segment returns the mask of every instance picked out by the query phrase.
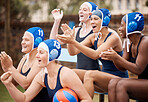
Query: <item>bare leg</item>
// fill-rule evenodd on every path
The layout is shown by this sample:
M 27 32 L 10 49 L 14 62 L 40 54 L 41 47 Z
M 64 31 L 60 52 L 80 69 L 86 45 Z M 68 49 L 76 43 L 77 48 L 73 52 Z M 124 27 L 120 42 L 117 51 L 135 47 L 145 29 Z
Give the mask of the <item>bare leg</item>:
M 116 102 L 116 86 L 118 82 L 121 78 L 113 78 L 115 79 L 111 79 L 108 86 L 108 98 L 109 102 Z
M 98 86 L 98 89 L 99 87 L 102 93 L 102 89 L 105 93 L 106 92 L 108 91 L 108 87 L 109 81 L 113 78 L 118 78 L 118 77 L 111 74 L 110 74 L 103 72 L 98 71 L 94 71 L 90 70 L 92 71 L 88 71 L 85 73 L 84 80 L 84 85 L 86 89 L 91 97 L 92 99 L 94 95 L 94 85 Z
M 141 100 L 148 100 L 148 96 L 147 98 L 148 92 L 148 86 L 147 88 L 148 84 L 148 80 L 140 79 L 123 79 L 118 82 L 116 90 L 117 94 L 116 93 L 117 97 L 116 97 L 118 102 L 127 102 L 129 101 L 129 97 L 131 98 L 135 98 Z
M 79 77 L 82 82 L 83 82 L 85 73 L 87 70 L 76 69 L 72 69 Z

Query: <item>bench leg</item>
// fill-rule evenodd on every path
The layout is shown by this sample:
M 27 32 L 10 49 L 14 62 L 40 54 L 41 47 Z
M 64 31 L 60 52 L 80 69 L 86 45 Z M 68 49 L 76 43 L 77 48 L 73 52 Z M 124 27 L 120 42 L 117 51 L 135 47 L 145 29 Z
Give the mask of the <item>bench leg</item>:
M 99 97 L 99 102 L 104 102 L 104 94 L 100 94 Z

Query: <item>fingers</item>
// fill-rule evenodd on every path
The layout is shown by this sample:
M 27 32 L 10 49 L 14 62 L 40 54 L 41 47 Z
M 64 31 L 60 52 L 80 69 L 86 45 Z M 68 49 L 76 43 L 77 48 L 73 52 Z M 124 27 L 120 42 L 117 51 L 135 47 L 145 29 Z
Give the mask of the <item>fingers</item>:
M 63 25 L 62 23 L 61 28 L 64 33 L 66 30 L 67 30 L 64 23 Z
M 63 10 L 61 10 L 61 15 L 63 18 Z
M 67 42 L 65 42 L 66 40 L 64 36 L 65 35 L 58 35 L 57 38 L 61 41 L 65 43 Z
M 65 25 L 66 29 L 71 30 L 71 29 L 66 23 Z
M 75 35 L 75 25 L 73 28 L 73 33 L 72 31 L 73 38 Z
M 66 24 L 62 24 L 61 26 L 64 31 L 69 30 L 71 30 L 71 28 Z
M 54 9 L 54 11 L 53 9 L 51 13 L 55 13 L 60 11 L 60 9 Z
M 0 55 L 1 60 L 4 60 L 8 58 L 8 56 L 3 50 Z

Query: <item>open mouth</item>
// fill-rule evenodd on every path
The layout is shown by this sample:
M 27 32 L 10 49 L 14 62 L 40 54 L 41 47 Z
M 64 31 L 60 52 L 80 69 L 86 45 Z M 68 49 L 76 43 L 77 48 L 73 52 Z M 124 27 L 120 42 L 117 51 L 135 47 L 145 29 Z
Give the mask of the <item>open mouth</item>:
M 96 28 L 96 26 L 92 26 L 92 28 Z
M 27 46 L 22 46 L 22 48 L 27 48 Z
M 41 60 L 38 60 L 38 62 L 41 62 Z
M 85 17 L 82 15 L 78 16 L 81 17 Z

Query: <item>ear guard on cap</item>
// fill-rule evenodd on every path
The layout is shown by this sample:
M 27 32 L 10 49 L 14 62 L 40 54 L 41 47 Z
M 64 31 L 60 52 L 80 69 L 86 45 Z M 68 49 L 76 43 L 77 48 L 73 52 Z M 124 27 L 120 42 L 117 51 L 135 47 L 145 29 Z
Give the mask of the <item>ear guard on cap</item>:
M 137 28 L 137 23 L 135 21 L 131 21 L 131 23 L 130 21 L 127 28 L 129 32 L 132 32 L 136 30 Z
M 110 18 L 107 16 L 105 16 L 103 20 L 103 24 L 101 25 L 105 26 L 109 26 L 108 25 L 110 21 Z
M 34 47 L 38 47 L 38 45 L 42 42 L 42 38 L 41 37 L 37 37 L 34 42 Z
M 108 26 L 109 23 L 111 19 L 111 14 L 109 10 L 104 8 L 100 9 L 99 9 L 102 13 L 103 16 L 102 21 L 103 19 L 102 26 Z
M 49 47 L 49 61 L 51 61 L 58 58 L 60 56 L 61 52 L 61 47 L 60 43 L 56 40 L 52 39 L 49 39 L 53 42 L 50 42 L 54 44 L 52 46 L 54 47 Z
M 49 53 L 49 61 L 53 61 L 52 60 L 57 58 L 59 54 L 57 50 L 58 49 L 54 49 L 50 51 L 52 52 Z

